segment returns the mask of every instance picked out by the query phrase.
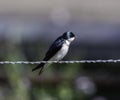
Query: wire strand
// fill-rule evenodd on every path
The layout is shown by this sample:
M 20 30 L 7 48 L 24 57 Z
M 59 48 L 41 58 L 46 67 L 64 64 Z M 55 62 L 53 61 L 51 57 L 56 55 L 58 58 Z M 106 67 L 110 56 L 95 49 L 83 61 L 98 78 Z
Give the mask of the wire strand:
M 47 63 L 60 63 L 58 64 L 67 63 L 67 64 L 70 63 L 70 64 L 77 63 L 120 63 L 120 59 L 113 60 L 115 59 L 102 60 L 98 59 L 100 60 L 79 60 L 65 61 L 0 61 L 0 64 L 34 64 Z

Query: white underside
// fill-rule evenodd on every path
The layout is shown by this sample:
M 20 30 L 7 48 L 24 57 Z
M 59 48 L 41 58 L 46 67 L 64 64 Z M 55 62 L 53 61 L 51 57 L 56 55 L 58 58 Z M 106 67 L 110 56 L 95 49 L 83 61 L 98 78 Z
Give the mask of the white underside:
M 55 56 L 50 59 L 50 60 L 54 61 L 52 60 L 57 61 L 58 61 L 62 59 L 63 59 L 63 58 L 67 53 L 68 52 L 70 43 L 75 39 L 73 38 L 70 39 L 65 41 L 65 42 L 62 47 L 60 51 L 57 52 Z
M 60 60 L 67 54 L 69 47 L 70 46 L 64 45 L 63 45 L 60 51 L 58 51 L 54 57 L 53 56 L 51 60 L 55 60 L 56 61 Z

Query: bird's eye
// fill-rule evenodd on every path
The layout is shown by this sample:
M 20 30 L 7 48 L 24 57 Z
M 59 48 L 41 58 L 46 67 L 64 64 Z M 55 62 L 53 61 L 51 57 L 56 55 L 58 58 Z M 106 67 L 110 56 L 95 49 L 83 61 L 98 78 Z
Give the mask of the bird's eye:
M 70 36 L 70 37 L 74 37 L 75 36 L 71 31 Z

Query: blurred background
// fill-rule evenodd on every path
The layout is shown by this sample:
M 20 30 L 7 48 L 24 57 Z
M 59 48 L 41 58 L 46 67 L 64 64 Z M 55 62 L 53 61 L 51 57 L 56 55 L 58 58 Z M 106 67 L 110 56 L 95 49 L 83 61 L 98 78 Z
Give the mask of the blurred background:
M 67 31 L 72 31 L 76 36 L 76 40 L 72 43 L 69 51 L 67 55 L 63 60 L 84 60 L 91 59 L 89 60 L 104 59 L 120 59 L 120 52 L 120 12 L 119 13 L 120 6 L 120 0 L 49 0 L 10 0 L 0 0 L 0 61 L 17 61 L 21 60 L 26 61 L 37 61 L 42 60 L 47 50 L 51 44 L 56 38 L 62 34 Z M 32 73 L 31 69 L 37 65 L 32 65 L 16 64 L 14 65 L 10 64 L 6 64 L 0 65 L 0 100 L 120 100 L 120 63 L 100 63 L 90 64 L 53 64 L 49 67 L 39 76 L 37 71 Z

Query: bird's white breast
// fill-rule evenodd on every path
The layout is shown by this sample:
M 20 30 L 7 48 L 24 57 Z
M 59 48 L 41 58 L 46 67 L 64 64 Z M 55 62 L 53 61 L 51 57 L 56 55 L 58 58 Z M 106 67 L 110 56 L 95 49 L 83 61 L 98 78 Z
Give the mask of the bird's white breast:
M 57 61 L 62 59 L 67 53 L 69 48 L 69 44 L 67 40 L 66 43 L 64 43 L 62 47 L 56 54 L 52 59 L 52 60 L 56 60 Z

